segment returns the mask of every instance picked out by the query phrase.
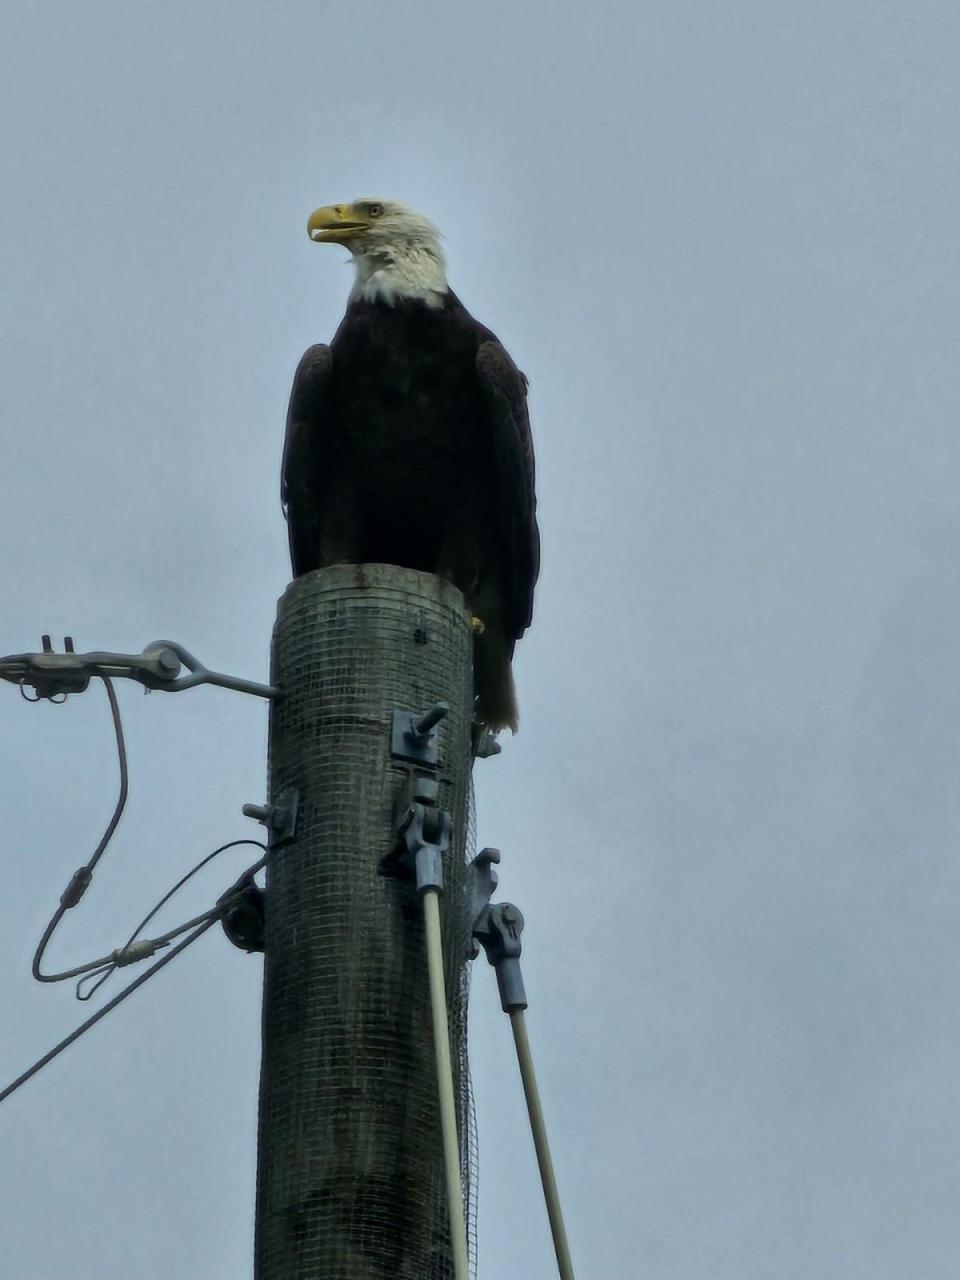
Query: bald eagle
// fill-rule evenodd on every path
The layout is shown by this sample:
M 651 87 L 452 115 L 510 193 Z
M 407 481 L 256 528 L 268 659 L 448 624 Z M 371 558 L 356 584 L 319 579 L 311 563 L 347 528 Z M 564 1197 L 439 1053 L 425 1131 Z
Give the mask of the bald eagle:
M 461 590 L 474 620 L 474 678 L 477 720 L 491 730 L 518 726 L 511 663 L 515 642 L 531 622 L 533 593 L 539 569 L 539 536 L 535 513 L 534 462 L 526 399 L 526 381 L 494 334 L 474 319 L 448 287 L 438 230 L 426 218 L 396 201 L 364 199 L 317 209 L 307 221 L 312 240 L 341 244 L 350 250 L 357 273 L 346 311 L 330 345 L 314 345 L 303 355 L 295 375 L 288 412 L 281 481 L 294 577 L 336 563 L 389 563 L 445 576 Z

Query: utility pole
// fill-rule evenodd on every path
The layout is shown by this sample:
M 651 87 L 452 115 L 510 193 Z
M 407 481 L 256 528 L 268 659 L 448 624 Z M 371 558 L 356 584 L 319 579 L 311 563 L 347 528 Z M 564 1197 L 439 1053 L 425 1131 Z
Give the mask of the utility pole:
M 45 634 L 41 652 L 0 657 L 0 678 L 16 684 L 27 701 L 62 701 L 98 678 L 107 689 L 117 741 L 121 788 L 117 806 L 94 853 L 72 876 L 34 954 L 33 975 L 41 982 L 94 979 L 91 995 L 115 969 L 144 960 L 182 934 L 189 935 L 0 1092 L 1 1103 L 220 919 L 230 940 L 246 951 L 265 951 L 263 1050 L 259 1119 L 255 1280 L 470 1280 L 471 1116 L 467 1062 L 467 958 L 483 949 L 496 971 L 502 1007 L 510 1016 L 560 1278 L 575 1280 L 524 1018 L 527 1000 L 520 970 L 522 914 L 511 902 L 493 902 L 500 851 L 484 848 L 466 865 L 473 744 L 472 631 L 460 591 L 439 577 L 391 565 L 340 565 L 310 573 L 292 582 L 279 603 L 269 685 L 211 670 L 176 641 L 155 641 L 139 653 L 77 652 L 69 636 L 58 654 Z M 113 678 L 130 678 L 151 689 L 175 692 L 208 683 L 271 700 L 268 804 L 243 806 L 268 827 L 267 854 L 246 870 L 209 910 L 153 939 L 139 936 L 177 889 L 225 849 L 260 841 L 234 840 L 209 853 L 161 899 L 120 948 L 60 973 L 43 972 L 43 953 L 64 912 L 78 906 L 124 809 L 128 766 Z M 253 878 L 266 868 L 266 892 Z
M 452 1280 L 454 1269 L 449 1213 L 463 1214 L 463 1206 L 447 1204 L 423 918 L 414 882 L 397 871 L 398 828 L 412 800 L 427 800 L 427 813 L 442 815 L 449 841 L 439 901 L 453 1077 L 464 1176 L 467 1170 L 466 987 L 463 973 L 473 928 L 465 890 L 471 746 L 472 636 L 462 597 L 452 585 L 429 574 L 382 564 L 322 569 L 293 581 L 280 601 L 273 646 L 272 681 L 282 695 L 271 704 L 269 774 L 271 844 L 265 899 L 265 973 L 257 1183 L 256 1280 Z M 450 707 L 416 745 L 415 719 L 441 701 Z M 437 763 L 422 763 L 427 738 Z

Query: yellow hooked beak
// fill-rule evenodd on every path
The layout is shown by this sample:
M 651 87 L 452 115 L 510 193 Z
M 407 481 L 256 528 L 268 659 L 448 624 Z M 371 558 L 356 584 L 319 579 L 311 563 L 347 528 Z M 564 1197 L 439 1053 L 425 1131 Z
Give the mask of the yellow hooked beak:
M 357 235 L 369 227 L 370 222 L 363 212 L 352 205 L 346 204 L 321 207 L 311 214 L 307 224 L 308 234 L 313 241 L 346 244 Z

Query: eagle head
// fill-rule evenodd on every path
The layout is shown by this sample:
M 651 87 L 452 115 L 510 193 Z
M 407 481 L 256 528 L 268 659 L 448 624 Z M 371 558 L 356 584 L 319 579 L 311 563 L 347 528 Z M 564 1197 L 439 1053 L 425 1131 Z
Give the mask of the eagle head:
M 311 214 L 307 226 L 309 237 L 316 242 L 331 242 L 345 246 L 351 253 L 358 274 L 351 298 L 369 300 L 379 298 L 390 303 L 401 297 L 415 297 L 433 306 L 438 306 L 447 290 L 444 259 L 440 244 L 440 232 L 429 219 L 399 201 L 365 198 L 349 203 L 321 207 Z

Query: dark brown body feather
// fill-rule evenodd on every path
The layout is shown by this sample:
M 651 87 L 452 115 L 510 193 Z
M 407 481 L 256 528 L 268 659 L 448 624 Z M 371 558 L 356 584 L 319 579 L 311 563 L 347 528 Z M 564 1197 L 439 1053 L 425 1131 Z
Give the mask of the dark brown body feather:
M 473 319 L 451 292 L 438 309 L 415 300 L 352 302 L 330 346 L 310 347 L 299 364 L 291 396 L 282 470 L 282 490 L 294 576 L 334 563 L 391 563 L 440 574 L 454 581 L 486 628 L 477 641 L 475 678 L 479 719 L 493 728 L 517 725 L 510 666 L 514 643 L 531 621 L 533 592 L 539 568 L 539 538 L 535 515 L 534 464 L 523 377 L 493 334 Z

